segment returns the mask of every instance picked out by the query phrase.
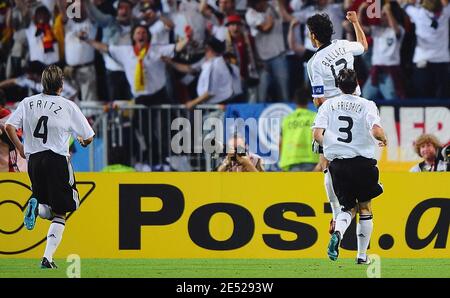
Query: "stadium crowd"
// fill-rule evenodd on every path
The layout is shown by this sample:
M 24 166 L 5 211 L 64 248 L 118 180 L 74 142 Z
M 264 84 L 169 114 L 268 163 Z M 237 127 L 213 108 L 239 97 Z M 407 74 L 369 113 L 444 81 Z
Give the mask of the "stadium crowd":
M 47 65 L 56 64 L 63 68 L 65 77 L 63 96 L 77 102 L 107 102 L 133 99 L 137 103 L 149 106 L 164 104 L 183 104 L 190 109 L 199 104 L 286 102 L 294 102 L 294 95 L 300 90 L 309 90 L 310 84 L 306 69 L 308 61 L 316 51 L 309 38 L 306 20 L 317 13 L 328 13 L 334 28 L 333 39 L 355 40 L 353 28 L 345 17 L 347 11 L 356 11 L 369 41 L 369 53 L 356 57 L 355 66 L 363 97 L 371 99 L 450 99 L 450 57 L 449 42 L 450 6 L 447 0 L 334 0 L 100 0 L 0 0 L 0 97 L 7 103 L 18 102 L 27 96 L 41 92 L 40 75 Z
M 358 0 L 333 1 L 329 0 L 217 0 L 139 0 L 73 0 L 0 0 L 0 88 L 5 90 L 8 101 L 22 100 L 24 94 L 39 92 L 38 77 L 44 66 L 56 63 L 65 69 L 65 97 L 85 101 L 106 101 L 137 98 L 146 105 L 166 103 L 187 103 L 189 108 L 200 103 L 290 101 L 297 87 L 309 85 L 305 69 L 306 63 L 315 51 L 309 39 L 305 23 L 308 17 L 320 12 L 327 13 L 335 26 L 333 38 L 355 40 L 352 29 L 345 17 L 345 11 L 356 10 L 369 38 L 370 53 L 357 58 L 356 68 L 364 97 L 382 99 L 413 98 L 449 98 L 449 30 L 450 8 L 447 0 L 409 0 L 369 2 Z M 204 96 L 207 88 L 220 88 L 222 96 Z M 101 54 L 88 40 L 100 42 L 108 47 Z M 217 72 L 214 78 L 209 78 L 213 68 Z M 148 50 L 151 54 L 148 59 L 142 59 Z M 171 45 L 183 43 L 174 51 Z

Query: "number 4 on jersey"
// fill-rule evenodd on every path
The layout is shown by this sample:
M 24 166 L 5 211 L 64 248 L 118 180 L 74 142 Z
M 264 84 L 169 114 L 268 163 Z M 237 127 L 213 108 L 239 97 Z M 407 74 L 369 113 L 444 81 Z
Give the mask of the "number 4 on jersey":
M 47 140 L 48 130 L 47 124 L 48 120 L 48 116 L 41 116 L 39 119 L 35 129 L 33 135 L 35 138 L 39 138 L 43 139 L 43 143 L 46 144 Z M 41 129 L 43 126 L 43 131 L 41 134 Z

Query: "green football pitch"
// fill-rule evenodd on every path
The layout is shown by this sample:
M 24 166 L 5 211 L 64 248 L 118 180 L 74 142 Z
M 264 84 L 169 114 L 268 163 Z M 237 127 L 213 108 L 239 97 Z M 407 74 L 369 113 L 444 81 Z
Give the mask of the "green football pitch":
M 81 277 L 128 277 L 171 278 L 320 278 L 343 277 L 363 278 L 367 277 L 368 265 L 355 265 L 353 259 L 340 259 L 335 262 L 325 259 L 81 259 L 80 266 Z M 383 259 L 379 262 L 380 277 L 440 277 L 450 278 L 450 259 Z M 66 272 L 71 263 L 67 263 L 65 259 L 56 259 L 55 263 L 60 267 L 56 269 L 40 269 L 38 259 L 2 259 L 0 261 L 0 277 L 67 277 Z

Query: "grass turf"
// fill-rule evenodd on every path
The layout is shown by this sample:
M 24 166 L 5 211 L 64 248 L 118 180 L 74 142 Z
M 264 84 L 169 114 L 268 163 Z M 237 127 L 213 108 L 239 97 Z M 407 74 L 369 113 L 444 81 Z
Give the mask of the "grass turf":
M 340 259 L 335 262 L 325 259 L 81 259 L 81 277 L 135 277 L 164 278 L 311 278 L 347 277 L 366 278 L 367 265 L 355 265 L 353 259 Z M 445 277 L 450 278 L 450 259 L 383 259 L 381 261 L 381 277 Z M 71 264 L 62 259 L 56 259 L 55 263 L 60 267 L 56 269 L 40 269 L 40 259 L 7 259 L 1 258 L 0 263 L 0 278 L 35 277 L 66 277 L 66 269 Z

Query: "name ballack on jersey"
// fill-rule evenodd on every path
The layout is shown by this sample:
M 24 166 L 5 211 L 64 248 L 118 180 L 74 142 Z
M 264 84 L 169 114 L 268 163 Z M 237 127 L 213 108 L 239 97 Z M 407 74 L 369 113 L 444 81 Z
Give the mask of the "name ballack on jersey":
M 347 53 L 346 49 L 343 47 L 337 47 L 339 48 L 335 48 L 330 51 L 323 57 L 322 64 L 328 67 L 331 67 L 335 62 L 337 58 L 341 58 L 343 56 Z

